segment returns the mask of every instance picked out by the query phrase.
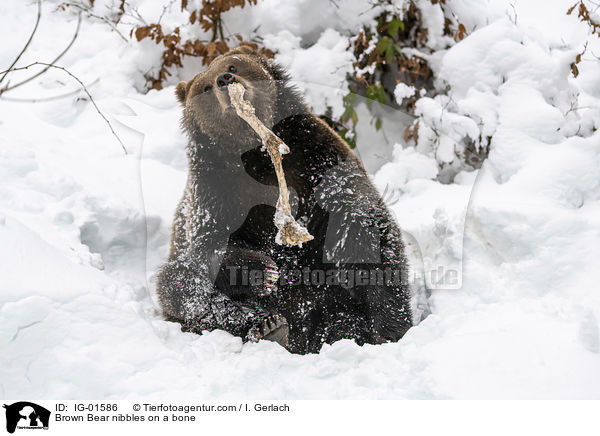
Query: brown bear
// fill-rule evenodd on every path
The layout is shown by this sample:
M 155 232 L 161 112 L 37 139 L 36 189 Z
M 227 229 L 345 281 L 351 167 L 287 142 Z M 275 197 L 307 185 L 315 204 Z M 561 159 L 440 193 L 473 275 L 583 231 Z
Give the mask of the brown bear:
M 157 291 L 165 318 L 180 323 L 185 331 L 200 333 L 205 330 L 223 329 L 246 340 L 267 339 L 277 341 L 293 353 L 318 352 L 323 344 L 346 338 L 361 344 L 398 341 L 411 325 L 406 259 L 400 231 L 357 157 L 342 139 L 323 121 L 311 113 L 281 67 L 247 47 L 240 47 L 214 59 L 206 70 L 176 87 L 176 96 L 183 106 L 182 126 L 188 137 L 189 174 L 186 188 L 175 215 L 169 259 L 159 272 Z M 245 98 L 255 106 L 257 117 L 289 146 L 291 152 L 282 158 L 287 183 L 293 194 L 291 200 L 295 218 L 315 237 L 301 246 L 283 246 L 276 243 L 277 230 L 273 222 L 277 197 L 277 180 L 270 158 L 257 135 L 236 113 L 229 98 L 226 86 L 239 81 L 245 88 Z

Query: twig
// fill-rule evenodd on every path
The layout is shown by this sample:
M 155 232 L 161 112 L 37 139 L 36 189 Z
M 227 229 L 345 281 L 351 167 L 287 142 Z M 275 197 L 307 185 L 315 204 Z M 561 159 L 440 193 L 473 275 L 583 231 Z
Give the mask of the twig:
M 81 13 L 78 13 L 78 21 L 75 33 L 72 39 L 65 49 L 53 60 L 49 64 L 54 64 L 64 56 L 71 47 L 75 41 L 78 36 L 80 28 L 81 22 Z M 46 67 L 39 72 L 28 78 L 18 83 L 11 86 L 8 86 L 0 90 L 0 95 L 7 91 L 14 89 L 32 80 L 46 72 L 50 67 Z
M 36 99 L 19 98 L 3 96 L 1 99 L 6 101 L 28 103 L 37 103 L 57 100 L 69 97 L 77 94 L 81 92 L 81 89 L 77 89 L 67 93 L 54 96 Z M 98 78 L 87 85 L 88 90 L 92 86 L 99 82 L 100 78 Z
M 13 68 L 24 53 L 27 49 L 31 42 L 38 28 L 39 23 L 41 18 L 41 0 L 38 0 L 38 9 L 37 16 L 34 28 L 30 35 L 28 40 L 23 48 L 16 58 L 9 67 L 4 74 L 0 79 L 0 83 L 2 82 L 8 73 Z
M 91 12 L 91 8 L 82 5 L 78 3 L 71 3 L 67 2 L 62 4 L 61 6 L 68 7 L 73 7 L 78 9 L 86 13 L 90 17 L 95 18 L 104 22 L 109 25 L 109 26 L 121 39 L 127 43 L 130 41 L 119 31 L 114 23 L 106 17 L 95 14 Z
M 79 83 L 82 88 L 90 99 L 95 108 L 98 113 L 106 122 L 113 135 L 118 141 L 126 155 L 128 154 L 126 149 L 123 143 L 119 137 L 114 130 L 111 123 L 101 111 L 95 102 L 93 98 L 86 87 L 81 80 L 65 68 L 61 66 L 40 62 L 35 62 L 23 67 L 14 68 L 4 71 L 0 72 L 0 74 L 9 72 L 22 70 L 26 70 L 34 66 L 40 65 L 61 70 L 66 73 Z
M 126 2 L 125 0 L 121 0 L 119 7 L 120 14 L 119 12 L 115 21 L 115 24 L 118 24 L 120 21 L 125 12 L 125 6 Z
M 572 106 L 565 114 L 565 116 L 569 114 L 571 112 L 577 111 L 583 109 L 592 109 L 599 108 L 599 106 L 590 105 L 588 106 L 582 106 L 576 107 Z
M 162 19 L 167 11 L 171 9 L 173 4 L 174 4 L 175 0 L 170 0 L 168 4 L 163 6 L 163 8 L 161 13 L 157 21 L 157 24 L 160 24 Z
M 514 3 L 510 3 L 510 5 L 514 13 L 514 21 L 515 27 L 517 24 L 518 16 Z M 509 18 L 511 18 L 510 16 L 509 14 Z M 512 19 L 511 21 L 513 21 Z M 508 12 L 507 13 L 508 15 Z
M 125 24 L 136 26 L 140 23 L 144 26 L 148 26 L 147 22 L 139 12 L 137 8 L 129 6 L 131 7 L 128 8 L 128 12 L 124 13 L 123 16 L 128 16 L 135 20 L 137 20 L 137 23 L 132 23 L 126 22 L 128 23 L 122 22 Z

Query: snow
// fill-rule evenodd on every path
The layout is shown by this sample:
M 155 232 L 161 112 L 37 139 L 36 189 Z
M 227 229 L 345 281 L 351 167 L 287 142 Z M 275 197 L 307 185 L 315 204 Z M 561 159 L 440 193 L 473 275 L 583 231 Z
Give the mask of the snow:
M 344 110 L 341 100 L 348 90 L 346 78 L 352 69 L 352 59 L 351 54 L 345 50 L 349 45 L 349 39 L 332 29 L 328 29 L 321 34 L 316 43 L 305 49 L 301 48 L 301 38 L 292 34 L 287 30 L 265 37 L 264 43 L 267 47 L 280 53 L 276 56 L 276 60 L 289 71 L 297 72 L 293 77 L 293 82 L 303 93 L 308 104 L 318 113 L 324 113 L 328 106 L 332 107 L 332 113 L 334 117 L 340 117 Z M 315 59 L 327 59 L 327 62 L 315 62 Z
M 600 53 L 600 40 L 573 16 L 564 15 L 572 2 L 558 0 L 507 1 L 446 0 L 467 31 L 465 39 L 446 49 L 447 38 L 439 33 L 440 17 L 432 6 L 425 16 L 432 28 L 430 61 L 441 89 L 448 87 L 450 94 L 418 99 L 419 146 L 406 146 L 401 139 L 406 120 L 401 113 L 386 112 L 382 133 L 369 126 L 368 115 L 359 111 L 358 151 L 405 233 L 416 282 L 424 279 L 432 293 L 428 300 L 430 314 L 398 343 L 361 347 L 348 340 L 324 346 L 320 354 L 296 357 L 272 342 L 246 343 L 220 330 L 198 335 L 181 332 L 178 325 L 161 320 L 154 291 L 155 271 L 167 255 L 171 218 L 186 181 L 185 139 L 179 129 L 180 110 L 172 86 L 143 94 L 144 74 L 156 67 L 160 50 L 150 41 L 125 43 L 103 23 L 85 19 L 77 42 L 60 63 L 82 79 L 128 149 L 127 157 L 84 94 L 36 105 L 0 99 L 0 347 L 0 395 L 4 397 L 59 398 L 388 398 L 600 398 L 598 258 L 600 254 L 600 66 L 591 53 Z M 275 59 L 286 66 L 316 112 L 339 111 L 351 58 L 347 52 L 349 33 L 378 14 L 365 2 L 355 0 L 337 8 L 335 2 L 263 0 L 256 6 L 227 12 L 226 23 L 247 36 L 257 27 L 267 46 L 281 51 Z M 71 14 L 55 11 L 58 2 L 46 1 L 39 33 L 19 64 L 51 60 L 70 39 L 77 19 Z M 0 8 L 6 42 L 0 47 L 0 65 L 9 66 L 33 27 L 35 4 L 6 1 Z M 37 99 L 76 90 L 77 84 L 61 71 L 52 70 L 6 97 Z M 467 140 L 491 137 L 489 157 L 478 172 L 456 160 Z M 162 13 L 162 1 L 139 1 L 140 11 L 151 22 Z M 199 66 L 194 59 L 170 79 L 172 84 L 190 77 Z M 578 78 L 570 76 L 570 64 L 588 42 Z M 181 18 L 178 7 L 164 17 L 166 27 Z M 10 76 L 12 84 L 28 75 L 27 71 Z M 131 16 L 118 28 L 127 35 Z
M 415 88 L 411 86 L 409 86 L 403 83 L 398 83 L 395 88 L 394 90 L 394 94 L 396 101 L 399 105 L 402 104 L 403 99 L 413 96 L 415 93 Z

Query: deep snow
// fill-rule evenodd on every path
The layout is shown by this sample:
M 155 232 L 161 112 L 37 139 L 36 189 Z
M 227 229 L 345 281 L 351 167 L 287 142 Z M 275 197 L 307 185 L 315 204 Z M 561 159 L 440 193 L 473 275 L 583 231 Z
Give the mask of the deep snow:
M 440 85 L 450 86 L 450 97 L 422 98 L 417 105 L 421 115 L 420 138 L 440 132 L 440 143 L 407 148 L 400 145 L 404 114 L 385 114 L 384 135 L 375 132 L 361 112 L 358 150 L 406 234 L 416 275 L 423 274 L 432 292 L 429 302 L 431 314 L 396 344 L 360 347 L 349 340 L 325 346 L 319 355 L 294 356 L 272 343 L 245 344 L 221 330 L 199 336 L 181 332 L 178 325 L 161 320 L 154 294 L 154 272 L 166 255 L 171 217 L 186 180 L 185 141 L 179 129 L 179 109 L 172 86 L 142 94 L 143 74 L 155 65 L 159 51 L 151 42 L 127 44 L 101 22 L 85 20 L 75 46 L 60 62 L 82 79 L 130 151 L 127 157 L 89 102 L 75 97 L 34 104 L 0 100 L 0 396 L 40 398 L 423 398 L 600 398 L 600 296 L 597 275 L 600 252 L 600 133 L 600 66 L 600 40 L 566 12 L 572 1 L 546 0 L 510 1 L 446 0 L 469 32 L 464 40 L 430 57 Z M 255 7 L 230 12 L 227 26 L 248 35 L 258 24 L 266 45 L 281 52 L 276 59 L 287 67 L 317 113 L 329 105 L 340 112 L 346 73 L 350 68 L 346 33 L 374 16 L 362 0 L 340 8 L 314 0 L 263 0 Z M 45 1 L 39 33 L 19 65 L 51 59 L 69 40 L 77 22 L 73 15 L 55 11 L 58 1 Z M 29 1 L 0 4 L 0 27 L 4 28 L 0 65 L 8 66 L 28 36 L 35 17 L 35 4 Z M 452 162 L 456 144 L 464 137 L 492 136 L 490 157 L 479 172 L 461 170 L 451 185 L 438 182 L 439 164 Z M 5 97 L 45 98 L 75 89 L 78 85 L 60 71 L 52 71 Z M 150 21 L 162 13 L 161 1 L 139 1 L 139 12 Z M 430 44 L 437 49 L 445 45 L 432 7 Z M 570 76 L 570 64 L 587 41 L 588 47 L 577 79 Z M 440 282 L 428 272 L 458 270 L 457 281 Z M 179 78 L 188 79 L 200 66 L 189 60 Z M 177 21 L 178 8 L 164 19 Z M 15 82 L 28 72 L 11 75 Z M 398 99 L 409 90 L 399 87 Z M 128 34 L 127 19 L 120 30 Z

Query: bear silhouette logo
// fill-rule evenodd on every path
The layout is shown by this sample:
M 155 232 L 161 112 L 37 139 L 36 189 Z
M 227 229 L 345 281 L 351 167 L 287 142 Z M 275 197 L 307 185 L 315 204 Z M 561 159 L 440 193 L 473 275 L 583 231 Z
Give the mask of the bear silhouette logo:
M 2 405 L 6 410 L 6 428 L 9 433 L 14 433 L 16 428 L 23 429 L 48 429 L 49 421 L 51 412 L 43 407 L 31 402 L 22 401 L 7 405 Z

